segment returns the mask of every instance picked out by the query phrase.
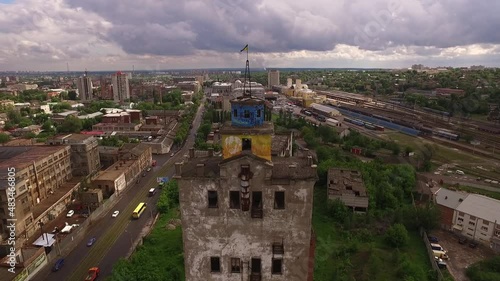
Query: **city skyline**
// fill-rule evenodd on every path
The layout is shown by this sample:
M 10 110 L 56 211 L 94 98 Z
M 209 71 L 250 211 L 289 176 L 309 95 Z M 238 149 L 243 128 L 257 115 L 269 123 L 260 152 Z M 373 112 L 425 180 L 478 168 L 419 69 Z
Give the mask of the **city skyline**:
M 178 4 L 172 1 L 131 1 L 61 0 L 51 1 L 29 0 L 0 0 L 0 71 L 58 71 L 86 69 L 90 71 L 139 69 L 148 70 L 204 68 L 237 68 L 245 58 L 238 50 L 249 43 L 250 62 L 253 67 L 278 68 L 404 68 L 416 63 L 432 67 L 483 65 L 490 67 L 500 66 L 500 35 L 496 30 L 500 20 L 494 13 L 500 9 L 500 2 L 492 1 L 473 2 L 469 0 L 453 1 L 414 0 L 408 1 L 397 0 L 359 1 L 354 2 L 314 0 L 305 8 L 299 3 L 283 1 L 191 1 Z

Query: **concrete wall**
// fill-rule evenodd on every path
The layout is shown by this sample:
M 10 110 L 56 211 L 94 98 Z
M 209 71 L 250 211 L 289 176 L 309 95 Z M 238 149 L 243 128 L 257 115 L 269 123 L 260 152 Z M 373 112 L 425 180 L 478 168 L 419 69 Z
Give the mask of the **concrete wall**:
M 308 280 L 313 194 L 314 178 L 309 181 L 297 181 L 289 185 L 271 185 L 270 180 L 270 167 L 259 160 L 238 159 L 221 166 L 221 178 L 179 178 L 181 212 L 186 272 L 186 281 L 237 280 L 249 280 L 249 263 L 252 258 L 261 258 L 262 280 Z M 263 203 L 263 218 L 251 218 L 250 211 L 229 208 L 229 191 L 240 191 L 240 180 L 238 176 L 242 164 L 250 164 L 250 169 L 254 174 L 250 182 L 250 191 L 262 191 Z M 271 268 L 273 255 L 272 246 L 274 242 L 283 242 L 284 248 L 282 275 L 271 275 Z M 285 191 L 285 209 L 274 209 L 274 191 Z M 208 190 L 218 191 L 218 208 L 208 208 Z M 230 264 L 231 258 L 240 258 L 242 262 L 242 273 L 230 273 Z M 210 257 L 220 257 L 221 263 L 221 273 L 211 273 L 210 262 Z

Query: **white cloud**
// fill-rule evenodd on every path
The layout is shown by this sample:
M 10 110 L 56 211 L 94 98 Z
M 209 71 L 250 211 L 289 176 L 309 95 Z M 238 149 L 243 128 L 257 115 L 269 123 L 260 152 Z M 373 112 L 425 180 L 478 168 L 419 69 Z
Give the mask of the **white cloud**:
M 94 70 L 129 69 L 134 65 L 136 69 L 194 68 L 201 67 L 243 67 L 245 57 L 237 52 L 246 42 L 250 44 L 252 67 L 406 67 L 413 63 L 422 63 L 430 65 L 456 65 L 486 63 L 491 66 L 499 66 L 500 34 L 497 30 L 500 20 L 496 14 L 500 7 L 500 2 L 493 0 L 476 1 L 470 0 L 368 0 L 346 1 L 312 0 L 305 2 L 278 0 L 191 0 L 187 1 L 125 0 L 18 0 L 11 4 L 0 5 L 0 70 L 65 70 L 67 61 L 73 70 L 85 69 Z

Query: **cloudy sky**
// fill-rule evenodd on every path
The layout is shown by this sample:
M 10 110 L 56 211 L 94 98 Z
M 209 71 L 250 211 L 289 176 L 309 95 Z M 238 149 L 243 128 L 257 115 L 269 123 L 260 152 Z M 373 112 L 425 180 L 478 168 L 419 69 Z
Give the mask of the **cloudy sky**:
M 310 0 L 306 1 L 284 0 L 46 0 L 0 0 L 0 70 L 65 70 L 68 63 L 70 70 L 127 70 L 136 69 L 153 70 L 179 68 L 211 68 L 244 67 L 245 55 L 238 52 L 245 44 L 249 43 L 251 67 L 376 67 L 393 68 L 408 67 L 416 63 L 432 66 L 466 66 L 473 65 L 500 66 L 500 0 Z

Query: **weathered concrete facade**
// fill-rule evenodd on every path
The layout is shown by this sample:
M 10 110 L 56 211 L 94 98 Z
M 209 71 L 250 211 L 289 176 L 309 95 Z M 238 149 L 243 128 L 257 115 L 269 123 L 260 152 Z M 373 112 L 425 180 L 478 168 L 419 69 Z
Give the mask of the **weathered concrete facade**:
M 208 280 L 307 280 L 309 265 L 309 252 L 311 237 L 313 193 L 313 187 L 316 180 L 316 168 L 311 159 L 287 158 L 275 163 L 269 162 L 247 153 L 221 162 L 221 158 L 192 159 L 185 165 L 177 167 L 181 175 L 179 179 L 180 198 L 186 271 L 186 281 Z M 230 192 L 237 192 L 241 198 L 241 179 L 242 167 L 248 167 L 251 175 L 249 191 L 250 207 L 248 211 L 243 211 L 243 201 L 239 203 L 239 209 L 231 199 Z M 209 207 L 209 191 L 217 191 L 217 207 Z M 254 211 L 258 191 L 262 193 L 261 215 Z M 220 272 L 212 272 L 211 257 L 220 258 Z M 240 259 L 240 272 L 232 272 L 231 259 Z M 284 192 L 284 205 L 276 206 L 276 192 Z M 272 269 L 273 259 L 281 261 L 281 270 Z M 256 268 L 255 259 L 260 259 L 261 269 Z

